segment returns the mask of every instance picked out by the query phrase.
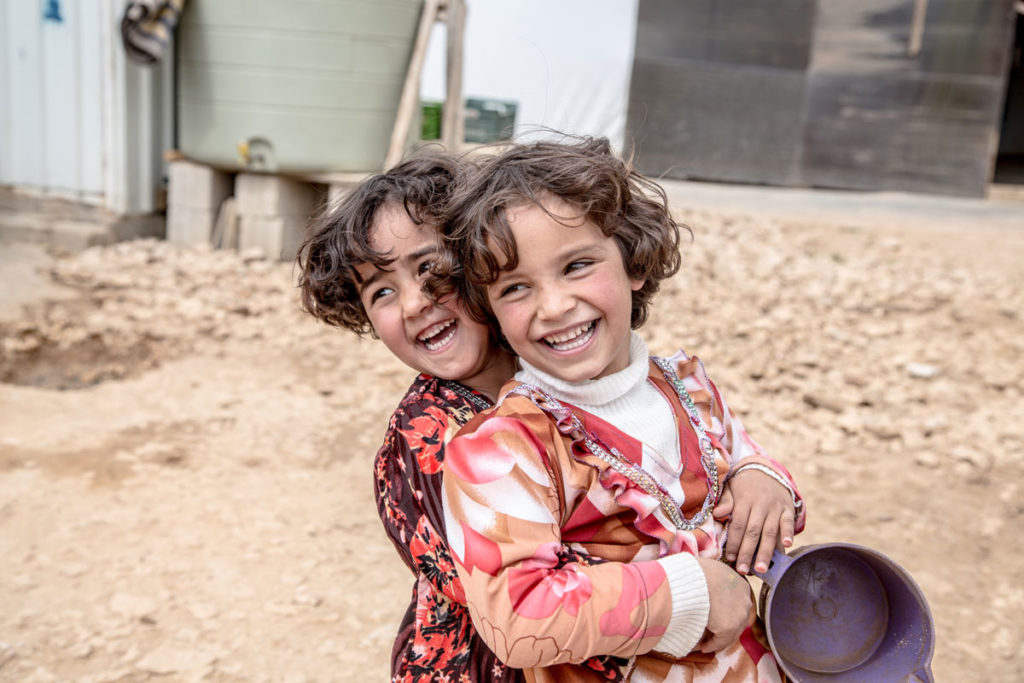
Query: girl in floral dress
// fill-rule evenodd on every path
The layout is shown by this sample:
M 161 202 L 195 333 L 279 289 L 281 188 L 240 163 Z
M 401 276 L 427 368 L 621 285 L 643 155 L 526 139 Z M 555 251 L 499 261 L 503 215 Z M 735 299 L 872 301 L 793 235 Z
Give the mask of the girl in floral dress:
M 734 681 L 783 681 L 756 620 L 750 588 L 742 574 L 765 570 L 774 547 L 787 547 L 803 525 L 802 505 L 789 473 L 751 439 L 696 359 L 681 352 L 669 358 L 652 357 L 636 332 L 661 281 L 679 269 L 679 228 L 670 216 L 663 190 L 631 171 L 600 139 L 568 144 L 546 142 L 515 147 L 488 162 L 456 190 L 446 234 L 450 246 L 429 286 L 440 296 L 455 290 L 475 319 L 499 326 L 505 342 L 518 354 L 521 370 L 502 389 L 495 408 L 471 420 L 448 446 L 444 487 L 447 536 L 475 629 L 503 663 L 524 669 L 527 680 Z
M 462 168 L 455 160 L 439 154 L 409 159 L 388 172 L 371 177 L 316 222 L 299 253 L 301 299 L 306 310 L 327 324 L 378 337 L 401 360 L 420 373 L 393 415 L 374 466 L 377 505 L 387 533 L 414 577 L 411 600 L 396 637 L 392 657 L 392 681 L 522 681 L 522 673 L 501 663 L 476 634 L 465 607 L 464 593 L 445 542 L 441 500 L 441 478 L 446 442 L 471 416 L 491 405 L 501 384 L 514 373 L 514 357 L 501 349 L 487 327 L 468 318 L 456 303 L 437 304 L 420 290 L 437 250 L 437 226 L 447 197 Z

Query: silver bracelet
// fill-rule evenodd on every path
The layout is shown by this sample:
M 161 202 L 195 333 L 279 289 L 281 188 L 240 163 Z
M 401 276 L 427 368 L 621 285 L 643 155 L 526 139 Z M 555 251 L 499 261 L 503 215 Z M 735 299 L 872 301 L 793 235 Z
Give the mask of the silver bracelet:
M 798 499 L 794 490 L 790 483 L 782 476 L 767 466 L 759 463 L 750 463 L 740 466 L 737 470 L 729 475 L 729 479 L 746 470 L 751 469 L 756 470 L 770 477 L 785 487 L 792 497 L 794 507 L 794 511 L 798 511 L 802 506 L 802 501 Z

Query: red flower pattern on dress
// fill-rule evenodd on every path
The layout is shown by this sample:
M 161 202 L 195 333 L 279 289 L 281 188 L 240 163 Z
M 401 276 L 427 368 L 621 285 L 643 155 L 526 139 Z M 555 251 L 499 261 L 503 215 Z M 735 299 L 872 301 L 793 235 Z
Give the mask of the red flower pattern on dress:
M 417 683 L 421 681 L 448 681 L 462 683 L 481 683 L 485 681 L 522 681 L 522 672 L 508 668 L 486 647 L 474 630 L 465 603 L 464 592 L 445 541 L 441 499 L 441 476 L 445 452 L 445 439 L 478 412 L 474 403 L 447 383 L 420 374 L 392 416 L 384 442 L 375 459 L 374 468 L 375 490 L 380 517 L 389 536 L 403 560 L 416 576 L 410 603 L 402 622 L 392 653 L 392 682 Z

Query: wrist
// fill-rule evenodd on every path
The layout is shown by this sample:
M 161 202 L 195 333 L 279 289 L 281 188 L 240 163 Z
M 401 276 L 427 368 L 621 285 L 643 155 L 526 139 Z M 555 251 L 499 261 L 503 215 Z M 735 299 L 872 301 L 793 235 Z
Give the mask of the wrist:
M 802 506 L 802 502 L 797 495 L 792 485 L 781 475 L 766 465 L 758 463 L 748 463 L 741 466 L 729 474 L 728 478 L 731 479 L 741 473 L 748 471 L 757 471 L 764 475 L 769 477 L 785 488 L 789 494 L 795 511 L 799 511 Z

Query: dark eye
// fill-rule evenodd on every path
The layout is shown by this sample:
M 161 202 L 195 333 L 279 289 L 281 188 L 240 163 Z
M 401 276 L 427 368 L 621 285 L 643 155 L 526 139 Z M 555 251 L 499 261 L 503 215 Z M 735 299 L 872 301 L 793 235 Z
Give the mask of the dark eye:
M 571 262 L 566 266 L 565 271 L 567 274 L 584 268 L 588 266 L 593 264 L 593 261 L 585 259 L 580 259 Z
M 369 298 L 370 303 L 372 304 L 377 301 L 386 296 L 394 291 L 391 287 L 382 287 L 373 291 Z
M 417 276 L 423 276 L 429 272 L 433 264 L 432 260 L 425 260 L 419 264 L 417 268 Z
M 516 283 L 507 286 L 501 289 L 499 293 L 499 298 L 509 295 L 521 290 L 525 289 L 525 285 Z

